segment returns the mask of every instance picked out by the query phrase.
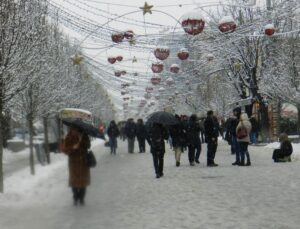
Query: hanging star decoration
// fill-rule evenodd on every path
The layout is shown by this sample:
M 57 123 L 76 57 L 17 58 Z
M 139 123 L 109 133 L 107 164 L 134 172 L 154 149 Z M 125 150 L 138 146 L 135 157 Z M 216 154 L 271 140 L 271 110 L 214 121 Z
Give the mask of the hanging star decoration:
M 71 57 L 72 60 L 74 65 L 80 65 L 82 61 L 84 58 L 83 57 L 78 55 L 79 54 L 75 54 L 75 56 Z
M 143 10 L 143 15 L 148 14 L 146 13 L 152 14 L 152 10 L 151 10 L 153 7 L 153 5 L 148 5 L 148 4 L 146 1 L 143 7 L 141 7 L 139 8 Z

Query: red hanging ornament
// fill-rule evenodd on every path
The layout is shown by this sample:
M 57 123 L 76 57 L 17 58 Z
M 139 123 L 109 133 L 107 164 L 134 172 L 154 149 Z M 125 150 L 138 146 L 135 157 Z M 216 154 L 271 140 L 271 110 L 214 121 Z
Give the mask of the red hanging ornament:
M 225 32 L 234 32 L 237 26 L 234 20 L 231 16 L 226 16 L 222 18 L 219 22 L 219 30 L 224 33 Z
M 172 64 L 170 68 L 170 71 L 173 73 L 178 73 L 180 69 L 178 65 L 176 64 Z
M 265 27 L 265 34 L 269 36 L 270 36 L 274 35 L 275 31 L 275 28 L 273 24 L 267 24 Z
M 108 61 L 110 64 L 114 64 L 116 62 L 116 58 L 114 57 L 108 57 Z
M 200 12 L 195 10 L 187 13 L 182 16 L 181 20 L 181 24 L 185 32 L 191 35 L 195 35 L 200 34 L 203 30 L 205 26 L 205 21 L 203 17 L 200 13 Z
M 183 48 L 177 53 L 177 55 L 180 60 L 184 60 L 188 59 L 189 55 L 189 51 L 188 53 L 187 49 Z
M 164 67 L 163 63 L 161 62 L 155 62 L 157 63 L 152 63 L 152 67 L 151 68 L 154 73 L 161 73 L 163 71 Z
M 113 42 L 118 43 L 122 42 L 124 38 L 124 34 L 122 33 L 115 33 L 111 35 L 112 40 Z
M 154 52 L 155 57 L 160 60 L 164 60 L 167 59 L 170 53 L 170 51 L 168 47 L 157 47 Z
M 116 60 L 120 62 L 121 61 L 123 60 L 123 56 L 118 56 L 117 55 Z

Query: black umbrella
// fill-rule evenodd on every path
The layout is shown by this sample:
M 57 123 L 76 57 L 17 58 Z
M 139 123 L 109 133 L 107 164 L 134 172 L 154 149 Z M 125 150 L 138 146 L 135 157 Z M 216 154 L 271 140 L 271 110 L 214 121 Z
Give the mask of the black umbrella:
M 99 132 L 99 130 L 92 125 L 81 120 L 77 119 L 71 119 L 69 120 L 65 120 L 61 121 L 64 122 L 62 123 L 70 127 L 74 127 L 79 129 L 89 135 L 93 137 L 100 138 L 105 140 L 105 139 L 104 135 Z
M 152 113 L 152 114 L 148 116 L 147 120 L 146 125 L 149 126 L 154 123 L 158 123 L 167 126 L 174 125 L 178 123 L 178 121 L 173 114 L 166 112 L 160 111 L 158 112 Z

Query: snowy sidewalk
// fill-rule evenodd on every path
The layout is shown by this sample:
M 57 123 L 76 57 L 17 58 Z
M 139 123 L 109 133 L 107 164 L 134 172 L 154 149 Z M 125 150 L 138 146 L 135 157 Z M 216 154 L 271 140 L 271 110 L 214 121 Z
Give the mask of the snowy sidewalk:
M 173 229 L 186 228 L 191 229 L 232 228 L 265 228 L 276 229 L 299 228 L 300 198 L 299 194 L 300 180 L 300 162 L 274 164 L 271 159 L 272 150 L 264 147 L 250 147 L 253 166 L 249 167 L 235 167 L 231 165 L 235 158 L 229 152 L 229 146 L 221 142 L 216 157 L 216 161 L 220 166 L 216 168 L 209 168 L 205 166 L 206 145 L 202 144 L 201 165 L 193 167 L 188 166 L 187 153 L 182 154 L 182 167 L 176 168 L 173 152 L 169 151 L 165 157 L 165 177 L 155 180 L 151 154 L 127 154 L 127 145 L 120 142 L 117 156 L 110 156 L 108 148 L 96 147 L 94 151 L 100 159 L 97 167 L 92 170 L 92 184 L 88 189 L 85 207 L 76 207 L 72 206 L 71 192 L 67 186 L 67 160 L 63 160 L 38 183 L 26 190 L 23 196 L 18 200 L 18 195 L 12 196 L 10 201 L 5 201 L 0 197 L 0 229 L 7 229 L 80 229 L 84 228 L 89 229 Z

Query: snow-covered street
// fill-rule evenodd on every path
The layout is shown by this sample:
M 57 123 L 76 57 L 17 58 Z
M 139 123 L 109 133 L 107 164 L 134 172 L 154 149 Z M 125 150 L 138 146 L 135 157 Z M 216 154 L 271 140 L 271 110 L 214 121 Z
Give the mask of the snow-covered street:
M 228 145 L 221 142 L 217 153 L 216 162 L 221 165 L 216 168 L 209 168 L 205 166 L 205 151 L 206 145 L 202 144 L 201 165 L 193 167 L 188 166 L 187 153 L 182 155 L 182 166 L 178 168 L 174 165 L 173 152 L 168 151 L 165 158 L 165 177 L 158 179 L 154 178 L 151 154 L 127 154 L 127 144 L 121 143 L 117 156 L 109 155 L 108 149 L 99 144 L 94 147 L 94 151 L 97 155 L 99 164 L 92 172 L 92 184 L 88 190 L 85 207 L 73 207 L 71 193 L 67 185 L 67 161 L 65 156 L 57 155 L 50 167 L 42 167 L 38 169 L 36 178 L 28 177 L 26 182 L 17 179 L 21 174 L 16 174 L 5 181 L 7 187 L 6 194 L 0 196 L 0 229 L 28 229 L 43 228 L 60 229 L 103 228 L 107 229 L 176 228 L 268 228 L 276 229 L 299 228 L 300 221 L 299 217 L 300 205 L 299 189 L 300 185 L 300 172 L 299 161 L 274 164 L 271 159 L 272 150 L 265 147 L 250 147 L 253 167 L 235 167 L 230 164 L 235 159 L 230 155 Z M 23 190 L 14 190 L 17 185 L 13 183 L 18 181 Z

